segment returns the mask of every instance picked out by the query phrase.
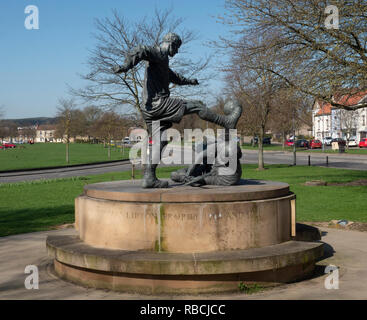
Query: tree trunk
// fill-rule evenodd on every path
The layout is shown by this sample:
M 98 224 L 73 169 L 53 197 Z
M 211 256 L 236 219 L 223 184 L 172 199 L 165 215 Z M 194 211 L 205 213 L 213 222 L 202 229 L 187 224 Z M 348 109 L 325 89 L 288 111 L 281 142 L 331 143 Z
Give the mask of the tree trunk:
M 294 137 L 293 142 L 293 165 L 296 166 L 296 139 L 295 132 L 294 130 L 293 137 Z
M 264 129 L 262 128 L 259 135 L 258 140 L 258 170 L 264 170 L 264 166 L 263 149 L 263 145 Z
M 285 150 L 285 137 L 286 135 L 284 131 L 282 134 L 282 147 L 283 153 Z
M 66 146 L 66 163 L 69 164 L 69 142 L 67 139 Z
M 111 159 L 111 141 L 109 138 L 108 149 L 108 159 Z

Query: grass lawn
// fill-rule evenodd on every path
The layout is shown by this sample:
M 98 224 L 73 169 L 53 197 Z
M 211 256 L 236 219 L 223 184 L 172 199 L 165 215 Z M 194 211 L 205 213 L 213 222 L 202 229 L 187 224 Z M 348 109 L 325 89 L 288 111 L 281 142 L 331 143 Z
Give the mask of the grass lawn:
M 367 155 L 367 148 L 350 148 L 348 149 L 349 150 L 345 149 L 345 154 L 362 154 Z M 340 152 L 337 150 L 326 149 L 325 151 L 324 149 L 324 153 L 327 153 L 336 154 Z M 323 152 L 322 149 L 315 149 L 313 150 L 301 150 L 303 151 L 307 151 L 321 153 Z
M 17 148 L 11 149 L 0 150 L 0 171 L 20 169 L 38 168 L 56 166 L 67 166 L 65 153 L 66 148 L 65 144 L 59 143 L 37 143 L 33 145 L 26 144 L 17 146 Z M 124 154 L 118 149 L 111 147 L 111 159 L 108 159 L 108 149 L 103 147 L 103 144 L 82 144 L 72 143 L 69 147 L 70 165 L 76 164 L 80 164 L 124 159 L 128 158 L 128 149 L 126 149 Z
M 83 177 L 7 184 L 0 184 L 0 236 L 45 230 L 52 226 L 74 222 L 74 200 L 82 191 L 84 185 L 97 182 L 130 179 L 130 172 L 121 172 Z M 333 219 L 345 219 L 353 221 L 367 222 L 367 208 L 366 204 L 367 186 L 303 186 L 304 181 L 320 179 L 330 182 L 348 182 L 360 179 L 367 179 L 367 171 L 360 171 L 302 166 L 292 167 L 284 165 L 275 165 L 267 166 L 268 170 L 262 171 L 255 170 L 256 165 L 243 165 L 243 178 L 262 179 L 280 181 L 289 183 L 293 192 L 297 194 L 297 221 L 329 221 Z M 167 177 L 174 168 L 162 168 L 158 170 L 158 177 Z M 141 178 L 139 172 L 136 177 Z

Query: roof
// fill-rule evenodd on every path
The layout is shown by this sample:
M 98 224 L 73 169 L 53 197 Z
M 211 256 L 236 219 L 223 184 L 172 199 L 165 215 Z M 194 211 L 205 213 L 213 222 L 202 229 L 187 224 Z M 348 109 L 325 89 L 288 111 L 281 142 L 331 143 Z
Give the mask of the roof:
M 318 101 L 319 107 L 320 107 L 319 110 L 316 115 L 330 115 L 331 113 L 331 111 L 332 107 L 330 103 L 327 103 L 322 101 Z
M 54 125 L 39 125 L 37 128 L 37 130 L 56 130 L 56 126 Z
M 333 98 L 333 100 L 337 103 L 342 104 L 346 106 L 353 106 L 358 104 L 367 99 L 367 90 L 359 92 L 341 95 L 339 96 L 336 94 Z M 320 100 L 316 100 L 320 108 L 316 115 L 330 115 L 333 107 L 331 104 Z

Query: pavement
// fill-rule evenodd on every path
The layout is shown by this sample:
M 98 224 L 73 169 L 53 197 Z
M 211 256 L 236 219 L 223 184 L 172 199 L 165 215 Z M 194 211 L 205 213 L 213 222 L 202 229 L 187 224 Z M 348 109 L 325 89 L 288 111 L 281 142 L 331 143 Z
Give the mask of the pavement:
M 53 273 L 51 260 L 47 257 L 45 242 L 47 235 L 53 235 L 71 234 L 74 229 L 65 229 L 24 234 L 0 238 L 0 300 L 17 299 L 27 299 L 32 300 L 36 299 L 47 300 L 51 299 L 84 300 L 94 299 L 101 300 L 107 299 L 112 300 L 158 300 L 162 299 L 169 300 L 203 299 L 220 300 L 270 300 L 274 299 L 287 300 L 299 300 L 352 299 L 356 300 L 367 299 L 367 232 L 351 231 L 328 228 L 320 228 L 323 234 L 322 241 L 326 243 L 326 254 L 323 260 L 317 262 L 318 275 L 310 279 L 265 290 L 250 295 L 243 293 L 192 296 L 186 295 L 169 296 L 163 295 L 156 296 L 121 293 L 104 290 L 85 288 L 59 279 Z M 25 268 L 29 265 L 38 266 L 39 278 L 39 289 L 25 289 L 25 280 L 30 274 L 25 273 Z M 339 289 L 325 289 L 325 281 L 329 283 L 329 275 L 324 273 L 327 265 L 334 265 L 338 267 Z

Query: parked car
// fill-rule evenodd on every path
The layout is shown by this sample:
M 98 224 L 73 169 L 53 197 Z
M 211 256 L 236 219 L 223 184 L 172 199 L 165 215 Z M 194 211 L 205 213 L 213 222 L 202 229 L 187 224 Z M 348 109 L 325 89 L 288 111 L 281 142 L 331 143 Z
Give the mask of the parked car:
M 16 145 L 11 143 L 4 143 L 3 146 L 5 148 L 16 148 Z
M 303 148 L 308 148 L 309 146 L 309 142 L 307 140 L 303 139 L 298 139 L 300 140 L 296 140 L 296 147 Z
M 346 145 L 346 141 L 344 139 L 340 138 L 334 138 L 333 140 L 332 138 L 332 143 L 334 142 L 338 142 L 338 144 L 344 146 Z
M 271 139 L 270 137 L 267 137 L 263 138 L 263 144 L 271 144 Z M 251 141 L 251 145 L 252 143 L 253 142 L 255 143 L 253 144 L 258 144 L 258 137 L 254 137 L 253 141 Z
M 292 139 L 289 139 L 285 141 L 285 146 L 293 146 L 294 142 Z
M 359 148 L 364 148 L 362 147 L 367 148 L 367 138 L 362 138 L 360 142 L 359 143 Z
M 357 147 L 358 146 L 357 141 L 357 140 L 353 138 L 348 141 L 348 146 L 351 147 Z
M 123 140 L 123 143 L 126 144 L 130 144 L 130 140 L 129 137 L 125 137 Z
M 318 148 L 322 148 L 322 142 L 319 140 L 314 139 L 310 141 L 309 148 L 312 149 Z
M 323 139 L 323 143 L 328 146 L 330 146 L 333 139 L 331 138 L 333 137 L 326 137 Z

